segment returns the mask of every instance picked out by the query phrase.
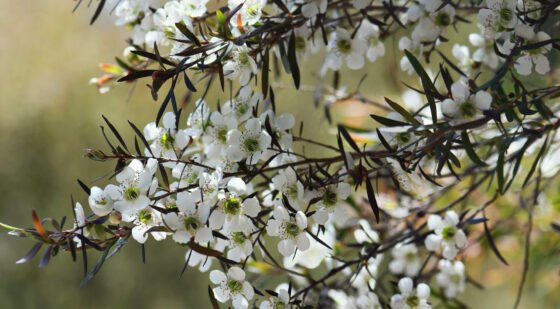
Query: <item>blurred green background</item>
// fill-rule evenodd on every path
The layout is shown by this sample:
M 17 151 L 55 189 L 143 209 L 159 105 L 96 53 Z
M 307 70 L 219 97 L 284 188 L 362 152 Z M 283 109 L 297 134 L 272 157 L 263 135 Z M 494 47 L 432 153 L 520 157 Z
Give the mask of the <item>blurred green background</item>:
M 153 120 L 159 105 L 151 100 L 147 88 L 140 83 L 127 103 L 130 86 L 118 87 L 106 94 L 99 94 L 95 86 L 88 86 L 89 78 L 103 75 L 97 67 L 100 62 L 113 62 L 113 57 L 122 53 L 126 32 L 113 26 L 110 18 L 103 16 L 92 26 L 88 25 L 93 10 L 82 5 L 75 14 L 70 14 L 75 1 L 45 0 L 0 1 L 0 57 L 3 71 L 0 80 L 0 222 L 26 227 L 31 225 L 31 209 L 36 209 L 40 217 L 60 218 L 65 215 L 71 216 L 70 195 L 82 203 L 88 212 L 87 198 L 76 182 L 77 177 L 89 184 L 94 179 L 111 171 L 113 165 L 95 162 L 82 158 L 85 148 L 106 147 L 99 129 L 104 114 L 118 127 L 127 141 L 133 136 L 125 120 L 131 120 L 140 127 Z M 69 254 L 60 254 L 44 269 L 37 269 L 41 253 L 29 263 L 16 266 L 15 261 L 22 257 L 33 244 L 30 240 L 9 236 L 5 230 L 0 230 L 0 308 L 129 308 L 209 308 L 206 275 L 188 269 L 181 280 L 176 280 L 184 262 L 185 248 L 177 246 L 169 240 L 158 243 L 150 240 L 146 246 L 147 262 L 142 264 L 139 245 L 133 242 L 106 264 L 96 278 L 83 287 L 78 287 L 83 275 L 81 262 L 73 263 Z M 513 304 L 520 273 L 522 234 L 515 234 L 498 243 L 511 266 L 502 266 L 493 255 L 478 254 L 478 248 L 471 248 L 468 254 L 472 256 L 472 267 L 466 267 L 469 275 L 487 287 L 487 291 L 479 291 L 471 286 L 462 298 L 477 308 L 509 308 Z M 551 241 L 532 251 L 531 270 L 521 308 L 555 308 L 558 300 L 558 256 L 549 254 L 557 248 L 558 241 Z M 326 122 L 321 119 L 322 110 L 312 107 L 312 90 L 294 97 L 294 91 L 277 89 L 278 110 L 293 111 L 298 119 L 305 119 L 305 136 L 325 141 L 333 141 Z M 397 81 L 403 78 L 412 80 L 398 72 L 398 59 L 391 53 L 398 48 L 396 42 L 386 41 L 388 54 L 383 61 L 368 67 L 370 73 L 361 90 L 375 100 L 392 93 L 397 97 L 403 89 Z M 359 125 L 362 117 L 355 120 L 356 114 L 367 115 L 371 109 L 360 104 L 348 103 L 352 108 L 342 104 L 332 110 L 336 119 Z M 351 92 L 366 70 L 358 74 L 345 75 L 340 84 L 346 84 Z M 318 77 L 311 72 L 302 78 L 304 84 L 314 86 Z M 213 104 L 219 94 L 216 86 L 207 100 Z M 90 267 L 95 263 L 96 255 L 90 255 Z M 283 78 L 286 84 L 291 86 L 291 80 Z

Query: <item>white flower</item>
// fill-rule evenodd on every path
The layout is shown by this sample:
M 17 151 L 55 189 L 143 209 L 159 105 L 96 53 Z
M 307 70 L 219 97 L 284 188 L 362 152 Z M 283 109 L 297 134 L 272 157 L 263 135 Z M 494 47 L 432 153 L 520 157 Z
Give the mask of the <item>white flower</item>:
M 190 17 L 199 17 L 203 16 L 206 12 L 206 5 L 209 0 L 181 0 L 179 1 L 184 7 L 185 13 Z
M 325 59 L 325 67 L 334 70 L 339 70 L 342 66 L 343 62 L 346 62 L 347 67 L 352 70 L 357 70 L 365 66 L 363 54 L 367 48 L 366 42 L 361 38 L 357 37 L 351 38 L 351 34 L 345 29 L 341 28 L 337 28 L 336 31 L 332 32 L 328 47 L 329 53 Z
M 115 190 L 117 192 L 109 192 L 109 196 L 116 196 L 120 197 L 115 202 L 115 209 L 123 215 L 123 220 L 127 222 L 134 220 L 136 214 L 149 205 L 150 200 L 146 195 L 152 184 L 152 179 L 158 165 L 157 160 L 151 158 L 147 161 L 146 168 L 140 160 L 135 159 L 130 162 L 128 166 L 124 167 L 122 171 L 116 175 L 116 180 L 120 183 L 120 187 L 111 187 L 111 190 Z
M 365 8 L 373 1 L 369 0 L 353 0 L 353 5 L 356 9 L 360 10 Z
M 473 53 L 472 60 L 478 62 L 483 63 L 487 65 L 493 69 L 497 68 L 499 59 L 494 50 L 493 45 L 494 41 L 487 39 L 483 36 L 477 33 L 470 33 L 469 36 L 469 40 L 472 45 L 479 48 Z
M 188 263 L 189 266 L 194 267 L 198 266 L 199 271 L 204 272 L 205 272 L 211 268 L 212 262 L 213 259 L 209 258 L 205 255 L 199 253 L 193 250 L 187 250 L 186 254 L 185 255 L 185 259 Z
M 517 6 L 516 0 L 487 0 L 488 9 L 484 8 L 479 11 L 478 16 L 479 24 L 482 30 L 484 36 L 490 39 L 495 39 L 503 32 L 513 28 L 517 22 L 517 17 L 515 12 L 516 4 Z
M 466 80 L 460 79 L 452 84 L 451 91 L 454 99 L 445 99 L 441 104 L 442 113 L 447 117 L 452 118 L 454 123 L 458 123 L 475 119 L 480 113 L 476 110 L 484 111 L 490 108 L 492 100 L 492 96 L 485 91 L 481 90 L 474 94 L 470 93 Z
M 204 146 L 204 151 L 210 160 L 214 159 L 221 160 L 225 159 L 227 155 L 227 140 L 228 132 L 234 129 L 237 129 L 238 125 L 237 119 L 231 114 L 223 114 L 215 110 L 211 115 L 210 119 L 211 125 L 206 129 L 205 133 L 202 137 L 202 142 Z
M 182 187 L 188 186 L 197 183 L 201 174 L 203 173 L 204 168 L 198 165 L 193 164 L 177 163 L 172 169 L 172 176 L 180 180 L 179 186 Z M 196 154 L 190 158 L 190 161 L 201 164 L 201 156 L 198 154 Z
M 517 72 L 521 75 L 527 75 L 531 74 L 533 67 L 534 62 L 534 69 L 537 73 L 541 74 L 545 74 L 550 71 L 550 64 L 548 58 L 544 55 L 551 50 L 552 46 L 551 43 L 536 49 L 527 50 L 521 51 L 521 57 L 517 58 L 514 66 Z M 550 36 L 544 32 L 540 31 L 536 35 L 528 36 L 527 40 L 529 44 L 534 43 L 550 40 Z
M 303 185 L 297 178 L 296 172 L 291 168 L 287 168 L 279 171 L 277 175 L 272 178 L 272 182 L 274 186 L 274 188 L 281 192 L 281 194 L 287 197 L 289 202 L 291 206 L 298 210 L 301 209 L 300 201 L 304 198 L 304 189 Z
M 392 259 L 389 264 L 389 270 L 394 274 L 403 274 L 409 277 L 413 277 L 417 275 L 419 271 L 422 266 L 422 261 L 420 258 L 417 247 L 413 244 L 398 243 L 391 251 Z
M 187 120 L 187 127 L 185 131 L 187 134 L 193 138 L 198 138 L 202 133 L 206 127 L 208 123 L 210 116 L 210 110 L 206 102 L 202 99 L 198 99 L 195 104 L 195 109 L 189 116 Z
M 413 54 L 418 58 L 423 55 L 423 45 L 418 41 L 414 40 L 414 41 L 409 38 L 405 36 L 400 39 L 398 45 L 401 51 L 407 50 Z M 414 68 L 406 55 L 401 58 L 400 62 L 400 66 L 401 70 L 406 71 L 410 76 L 415 72 Z
M 367 293 L 360 295 L 356 300 L 356 304 L 359 309 L 382 309 L 382 307 L 380 303 L 377 295 L 373 292 L 367 292 Z
M 252 114 L 253 107 L 255 107 L 259 102 L 263 100 L 263 94 L 260 92 L 255 92 L 254 94 L 250 85 L 244 85 L 239 91 L 237 95 L 234 99 L 227 101 L 224 105 L 221 112 L 225 115 L 229 114 L 233 114 L 237 118 L 238 122 L 243 122 L 250 118 Z
M 223 67 L 224 73 L 227 78 L 233 80 L 239 79 L 239 83 L 242 85 L 247 85 L 251 78 L 252 74 L 257 74 L 258 70 L 257 64 L 253 58 L 249 53 L 250 50 L 245 44 L 241 46 L 236 46 L 232 48 L 231 55 L 231 59 L 226 62 Z
M 168 227 L 173 230 L 173 240 L 182 244 L 188 243 L 191 239 L 200 244 L 205 244 L 213 240 L 212 230 L 207 226 L 205 225 L 209 215 L 210 210 L 209 206 L 203 203 L 199 203 L 197 208 L 194 198 L 189 194 L 180 194 L 177 199 L 176 206 L 179 211 L 178 213 L 172 212 L 164 215 L 164 220 Z
M 301 10 L 302 14 L 305 18 L 310 18 L 314 17 L 319 14 L 323 14 L 327 11 L 328 1 L 326 0 L 311 0 L 303 5 Z
M 465 285 L 466 279 L 465 272 L 465 268 L 464 264 L 460 261 L 453 262 L 446 260 L 439 260 L 439 272 L 436 276 L 436 282 L 438 286 L 444 289 L 444 293 L 447 298 L 453 298 L 465 290 Z
M 284 267 L 291 269 L 298 268 L 295 266 L 301 266 L 307 269 L 315 269 L 324 262 L 326 262 L 327 267 L 330 268 L 331 262 L 329 259 L 333 252 L 333 251 L 317 241 L 313 239 L 310 239 L 311 243 L 310 247 L 306 250 L 297 254 L 296 256 L 285 256 L 283 261 Z M 325 228 L 324 233 L 320 234 L 314 232 L 323 242 L 335 250 L 336 250 L 336 233 L 333 225 L 326 225 Z M 313 231 L 318 231 L 318 224 L 310 230 Z
M 262 301 L 258 309 L 280 309 L 289 307 L 290 300 L 290 296 L 288 292 L 288 285 L 284 283 L 279 285 L 276 289 L 277 296 L 270 297 L 266 300 Z
M 246 163 L 249 165 L 254 165 L 260 160 L 263 153 L 270 145 L 271 141 L 270 135 L 262 129 L 262 125 L 260 119 L 252 118 L 245 123 L 245 130 L 242 132 L 236 129 L 229 131 L 227 139 L 228 146 L 227 153 L 227 158 L 234 162 L 238 162 L 246 158 Z
M 336 308 L 339 309 L 355 309 L 355 301 L 354 297 L 348 295 L 345 291 L 341 290 L 328 289 L 328 295 L 334 302 Z
M 235 9 L 239 5 L 243 4 L 239 12 L 234 15 L 231 20 L 234 25 L 238 25 L 237 24 L 238 15 L 241 15 L 241 21 L 243 26 L 248 25 L 252 25 L 256 23 L 260 20 L 263 9 L 267 2 L 266 0 L 228 0 L 228 6 L 231 10 Z
M 284 256 L 289 256 L 293 254 L 297 247 L 300 251 L 306 251 L 310 246 L 310 241 L 306 234 L 305 230 L 307 227 L 307 218 L 303 212 L 298 211 L 293 218 L 283 206 L 277 206 L 273 212 L 274 218 L 269 220 L 267 224 L 267 233 L 271 236 L 277 236 L 283 239 L 278 244 L 278 251 Z
M 410 172 L 410 173 L 403 169 L 397 160 L 390 158 L 386 158 L 387 162 L 390 166 L 392 172 L 394 176 L 398 182 L 400 186 L 403 191 L 411 191 L 419 194 L 421 186 L 422 181 L 418 175 L 415 171 Z
M 228 230 L 232 232 L 251 232 L 253 226 L 251 222 L 247 217 L 256 217 L 261 209 L 257 198 L 253 197 L 243 199 L 248 190 L 247 186 L 243 180 L 239 178 L 232 178 L 228 181 L 227 186 L 228 192 L 223 192 L 218 193 L 218 206 L 211 214 L 209 222 L 211 228 L 215 230 L 222 228 L 225 222 L 229 222 Z
M 148 231 L 153 227 L 162 226 L 162 216 L 159 211 L 155 211 L 150 208 L 146 208 L 138 212 L 138 213 L 134 222 L 135 225 L 132 229 L 131 233 L 134 239 L 141 244 L 145 243 L 148 237 Z M 166 232 L 152 232 L 150 233 L 157 242 L 166 238 Z
M 452 53 L 455 58 L 459 61 L 458 64 L 459 68 L 465 73 L 467 74 L 467 75 L 471 73 L 473 65 L 473 61 L 471 57 L 470 56 L 470 52 L 468 47 L 464 45 L 454 44 L 452 49 Z
M 233 307 L 236 309 L 243 309 L 248 308 L 248 301 L 252 299 L 254 295 L 254 290 L 249 282 L 245 280 L 245 272 L 240 268 L 235 266 L 228 269 L 227 275 L 221 271 L 217 270 L 210 271 L 210 278 L 211 282 L 218 285 L 218 286 L 213 289 L 214 294 L 217 300 L 224 303 L 231 299 Z
M 177 154 L 188 145 L 190 138 L 184 130 L 177 131 L 175 123 L 176 118 L 174 113 L 168 112 L 164 114 L 162 120 L 163 128 L 156 126 L 155 122 L 148 123 L 145 127 L 143 131 L 146 140 L 151 142 L 150 147 L 151 152 L 157 157 L 160 157 L 168 159 L 178 159 Z M 163 166 L 172 167 L 176 164 L 171 162 L 166 162 Z M 145 156 L 151 156 L 149 150 L 145 149 Z
M 466 243 L 466 236 L 462 229 L 458 228 L 459 218 L 456 212 L 452 210 L 446 212 L 444 220 L 438 215 L 430 215 L 428 219 L 428 228 L 435 233 L 429 235 L 425 240 L 425 246 L 430 251 L 435 251 L 442 247 L 443 251 L 442 253 L 444 258 L 451 260 L 455 258 L 459 249 L 464 247 Z
M 431 305 L 427 301 L 430 295 L 430 288 L 427 284 L 423 283 L 418 284 L 417 288 L 415 290 L 413 280 L 410 278 L 406 277 L 399 280 L 398 286 L 401 294 L 397 294 L 392 296 L 390 301 L 390 305 L 392 309 L 409 309 L 413 308 L 426 309 L 430 309 Z
M 113 198 L 118 198 L 118 194 L 112 198 L 110 193 L 118 193 L 118 188 L 114 185 L 110 184 L 103 190 L 96 186 L 91 187 L 90 191 L 90 195 L 88 199 L 88 202 L 93 212 L 98 216 L 104 216 L 109 214 L 113 210 L 114 202 Z
M 367 58 L 372 62 L 376 61 L 378 57 L 381 57 L 385 55 L 385 46 L 383 42 L 379 40 L 379 36 L 380 32 L 378 26 L 373 24 L 368 20 L 364 19 L 357 33 L 358 37 L 368 42 L 368 47 L 366 53 Z
M 376 254 L 375 258 L 371 257 L 367 261 L 359 270 L 350 280 L 352 286 L 357 289 L 359 294 L 364 294 L 369 291 L 374 290 L 376 285 L 376 281 L 375 277 L 377 276 L 379 266 L 382 262 L 383 256 L 382 254 Z
M 330 216 L 333 214 L 337 223 L 342 224 L 346 221 L 348 216 L 346 212 L 345 206 L 340 202 L 347 199 L 351 190 L 351 186 L 345 182 L 341 182 L 336 185 L 330 185 L 320 189 L 319 192 L 319 196 L 322 196 L 321 200 L 317 203 L 317 210 L 313 216 L 316 222 L 323 225 L 328 221 Z
M 364 243 L 375 244 L 380 242 L 379 234 L 371 228 L 370 224 L 369 223 L 366 219 L 360 219 L 357 224 L 360 228 L 354 230 L 354 237 L 358 243 L 362 244 Z

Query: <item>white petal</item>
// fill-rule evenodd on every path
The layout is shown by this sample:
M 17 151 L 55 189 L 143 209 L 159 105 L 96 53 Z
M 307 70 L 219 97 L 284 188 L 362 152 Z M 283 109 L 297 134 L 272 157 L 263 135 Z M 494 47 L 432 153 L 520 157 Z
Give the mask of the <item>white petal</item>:
M 518 58 L 515 63 L 514 66 L 519 74 L 521 75 L 525 75 L 525 76 L 530 74 L 532 70 L 532 62 L 530 56 L 527 54 Z
M 244 194 L 246 191 L 246 185 L 244 181 L 240 178 L 235 177 L 228 181 L 227 188 L 229 192 L 232 192 L 237 194 L 240 195 Z
M 428 218 L 428 226 L 430 230 L 434 230 L 438 229 L 443 228 L 443 222 L 442 218 L 438 215 L 437 215 L 433 214 L 435 215 L 430 215 Z
M 310 246 L 310 241 L 306 234 L 302 233 L 300 233 L 297 238 L 297 246 L 300 251 L 306 251 Z
M 443 257 L 446 259 L 447 259 L 451 260 L 455 258 L 458 252 L 457 248 L 453 245 L 448 245 L 444 246 L 442 253 Z
M 212 283 L 217 284 L 228 281 L 227 280 L 226 274 L 221 271 L 217 270 L 212 270 L 214 271 L 211 271 L 209 276 Z
M 319 208 L 313 215 L 313 217 L 317 223 L 323 225 L 328 221 L 329 217 L 329 212 L 324 208 Z
M 288 213 L 286 209 L 282 206 L 279 206 L 275 208 L 273 212 L 274 216 L 274 218 L 280 221 L 289 221 L 290 218 Z
M 254 290 L 250 283 L 246 281 L 244 282 L 243 283 L 243 294 L 247 300 L 251 300 L 253 298 L 254 294 Z
M 189 233 L 185 230 L 177 230 L 173 235 L 173 237 L 172 237 L 174 241 L 181 244 L 185 244 L 189 242 L 190 241 L 192 237 L 190 233 Z
M 244 281 L 245 279 L 245 272 L 240 268 L 236 266 L 232 266 L 228 271 L 228 277 L 231 279 L 238 281 Z
M 455 243 L 459 248 L 463 248 L 465 246 L 467 238 L 463 230 L 459 229 L 456 231 L 455 238 Z
M 405 295 L 410 295 L 412 292 L 414 287 L 413 282 L 411 278 L 406 277 L 401 279 L 400 279 L 398 283 L 399 290 Z
M 452 210 L 448 211 L 447 211 L 445 215 L 445 222 L 447 225 L 455 227 L 459 222 L 459 218 L 456 212 Z
M 435 234 L 431 234 L 427 236 L 425 240 L 425 245 L 428 251 L 436 251 L 440 247 L 442 239 L 441 236 L 439 236 Z
M 307 228 L 307 218 L 305 214 L 301 211 L 298 211 L 295 217 L 297 226 L 302 230 Z
M 195 241 L 199 243 L 204 244 L 212 241 L 213 240 L 212 231 L 210 228 L 206 227 L 202 227 L 196 232 L 195 237 Z
M 245 214 L 251 217 L 255 217 L 259 214 L 260 208 L 258 200 L 255 196 L 251 198 L 247 199 L 243 202 L 243 210 Z
M 149 235 L 144 233 L 148 230 L 147 229 L 145 226 L 139 225 L 137 226 L 135 226 L 132 230 L 132 235 L 134 239 L 138 242 L 142 244 L 147 240 L 148 236 Z
M 280 253 L 284 256 L 289 256 L 293 254 L 296 247 L 296 246 L 295 242 L 291 239 L 283 239 L 285 240 L 281 240 L 278 244 L 278 249 Z
M 492 96 L 488 93 L 485 91 L 478 91 L 475 96 L 475 99 L 474 99 L 476 107 L 481 110 L 487 110 L 490 108 L 492 100 Z
M 209 225 L 212 230 L 216 230 L 221 229 L 225 222 L 225 217 L 226 217 L 224 212 L 220 210 L 215 210 L 210 216 L 209 221 Z
M 540 74 L 545 74 L 549 72 L 550 70 L 550 66 L 548 58 L 544 55 L 542 54 L 538 54 L 535 59 L 535 71 Z
M 418 298 L 423 299 L 427 299 L 430 295 L 430 288 L 427 284 L 423 283 L 419 283 L 417 287 L 417 294 Z

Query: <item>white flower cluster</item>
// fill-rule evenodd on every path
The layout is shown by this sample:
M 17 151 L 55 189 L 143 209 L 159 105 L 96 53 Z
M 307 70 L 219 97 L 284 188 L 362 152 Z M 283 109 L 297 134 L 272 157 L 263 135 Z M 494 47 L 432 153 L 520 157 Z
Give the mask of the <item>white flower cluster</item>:
M 467 237 L 456 211 L 448 210 L 443 218 L 436 214 L 429 215 L 427 221 L 419 214 L 427 209 L 417 201 L 439 190 L 425 181 L 429 175 L 441 174 L 443 152 L 437 144 L 441 137 L 431 140 L 440 128 L 454 127 L 489 116 L 501 102 L 499 93 L 474 85 L 482 64 L 502 72 L 513 66 L 519 75 L 544 74 L 551 70 L 546 54 L 552 49 L 551 37 L 537 27 L 534 21 L 542 16 L 539 1 L 489 0 L 479 5 L 437 0 L 391 1 L 400 6 L 390 16 L 411 27 L 411 33 L 398 39 L 398 48 L 421 59 L 427 57 L 452 34 L 449 28 L 464 20 L 459 9 L 475 9 L 481 33 L 469 33 L 469 43 L 477 49 L 471 54 L 468 46 L 453 45 L 452 53 L 457 61 L 453 67 L 462 76 L 455 80 L 440 71 L 436 77 L 428 70 L 431 80 L 445 79 L 446 93 L 435 95 L 440 123 L 431 123 L 423 101 L 408 94 L 405 104 L 415 106 L 413 115 L 397 108 L 384 119 L 397 125 L 384 127 L 375 132 L 377 139 L 390 151 L 395 144 L 398 151 L 375 161 L 395 183 L 395 190 L 373 193 L 379 203 L 371 203 L 372 184 L 368 183 L 367 192 L 351 193 L 375 177 L 369 173 L 362 174 L 367 156 L 358 151 L 315 161 L 293 151 L 295 118 L 291 113 L 277 114 L 273 101 L 254 88 L 255 82 L 271 51 L 288 72 L 322 50 L 321 78 L 330 70 L 358 70 L 386 55 L 384 40 L 388 27 L 367 9 L 377 1 L 355 0 L 350 3 L 313 0 L 269 1 L 263 0 L 228 0 L 227 4 L 231 16 L 207 11 L 208 0 L 121 0 L 115 7 L 116 24 L 132 29 L 132 46 L 125 50 L 125 58 L 134 64 L 139 56 L 130 52 L 140 46 L 147 52 L 157 46 L 164 58 L 201 70 L 211 69 L 231 81 L 232 96 L 214 112 L 203 99 L 198 99 L 186 120 L 181 120 L 178 113 L 167 112 L 161 116 L 161 123 L 153 122 L 144 126 L 142 140 L 146 145 L 139 155 L 120 159 L 114 183 L 90 188 L 89 205 L 95 215 L 130 228 L 131 237 L 144 245 L 150 234 L 157 242 L 169 238 L 177 243 L 189 246 L 186 256 L 187 264 L 204 272 L 212 269 L 212 254 L 220 257 L 222 269 L 209 272 L 215 298 L 222 303 L 230 302 L 235 309 L 258 306 L 253 299 L 260 294 L 260 309 L 289 307 L 311 290 L 293 291 L 291 284 L 281 284 L 274 291 L 259 292 L 254 275 L 280 271 L 298 286 L 310 282 L 330 288 L 320 296 L 338 308 L 431 308 L 429 282 L 440 289 L 442 298 L 453 298 L 465 290 L 466 275 L 460 252 L 466 246 Z M 345 276 L 344 284 L 315 281 L 309 273 L 320 265 L 334 274 Z M 289 31 L 266 36 L 261 42 L 250 36 L 272 23 L 279 29 L 283 27 L 282 16 L 289 16 Z M 392 294 L 383 295 L 377 287 L 380 274 L 388 274 L 396 285 Z M 382 214 L 383 226 L 374 225 L 362 215 L 369 206 Z M 350 96 L 343 85 L 324 98 L 328 105 Z M 408 55 L 400 59 L 400 68 L 410 74 L 419 70 Z M 88 219 L 81 205 L 77 203 L 75 229 L 88 224 Z M 415 227 L 407 221 L 421 222 L 416 235 L 397 235 Z M 220 29 L 206 23 L 209 32 L 201 31 L 205 18 L 215 18 Z M 403 159 L 419 149 L 425 152 L 413 163 Z M 424 269 L 431 260 L 436 271 L 426 279 Z M 104 231 L 88 230 L 79 232 L 100 239 Z M 338 254 L 356 249 L 354 259 L 339 258 Z M 449 155 L 453 160 L 463 154 L 449 147 Z M 158 74 L 181 69 L 179 64 L 167 72 L 154 71 L 152 77 L 157 80 Z M 360 17 L 354 26 L 339 21 Z M 456 139 L 453 131 L 447 142 L 452 146 Z M 78 234 L 74 240 L 79 247 L 83 235 Z M 317 181 L 322 175 L 329 175 L 327 181 Z M 553 163 L 545 156 L 544 166 Z M 278 254 L 283 257 L 280 264 L 275 258 Z

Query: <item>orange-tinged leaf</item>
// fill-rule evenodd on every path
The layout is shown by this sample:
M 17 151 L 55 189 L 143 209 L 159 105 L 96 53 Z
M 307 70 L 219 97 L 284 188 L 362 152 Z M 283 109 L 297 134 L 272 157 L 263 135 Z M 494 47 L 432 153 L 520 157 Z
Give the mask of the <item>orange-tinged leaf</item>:
M 47 243 L 52 243 L 52 241 L 48 235 L 42 224 L 40 219 L 37 214 L 35 210 L 32 210 L 32 216 L 33 224 L 36 230 Z
M 101 69 L 109 73 L 114 74 L 121 74 L 125 72 L 119 67 L 119 66 L 111 64 L 103 63 L 99 64 L 99 66 Z
M 241 14 L 238 14 L 237 17 L 237 26 L 241 33 L 245 33 L 242 23 L 242 21 Z

